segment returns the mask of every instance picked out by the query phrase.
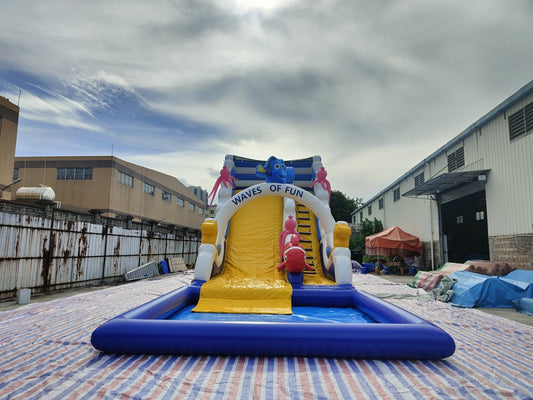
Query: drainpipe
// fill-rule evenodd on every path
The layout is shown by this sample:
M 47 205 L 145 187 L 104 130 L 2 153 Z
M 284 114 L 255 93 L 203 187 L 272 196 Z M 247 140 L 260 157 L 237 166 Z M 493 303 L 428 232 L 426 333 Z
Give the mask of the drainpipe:
M 430 244 L 431 262 L 431 270 L 433 271 L 435 270 L 434 263 L 434 238 L 433 221 L 433 217 L 432 206 L 433 200 L 430 195 L 429 197 L 430 201 L 429 200 L 430 216 L 430 222 L 431 240 Z
M 446 255 L 445 252 L 445 247 L 443 231 L 442 217 L 441 206 L 440 194 L 436 195 L 438 214 L 439 227 L 440 249 L 441 259 L 441 263 L 444 263 L 448 261 L 447 253 Z
M 433 201 L 436 201 L 436 199 L 433 199 L 431 195 L 429 196 L 430 226 L 430 236 L 431 240 L 430 244 L 431 264 L 431 270 L 433 271 L 435 270 L 434 251 L 434 234 L 433 213 L 432 209 Z M 427 168 L 429 177 L 431 178 L 432 176 L 430 160 L 427 160 L 426 163 Z M 438 207 L 438 202 L 437 205 Z

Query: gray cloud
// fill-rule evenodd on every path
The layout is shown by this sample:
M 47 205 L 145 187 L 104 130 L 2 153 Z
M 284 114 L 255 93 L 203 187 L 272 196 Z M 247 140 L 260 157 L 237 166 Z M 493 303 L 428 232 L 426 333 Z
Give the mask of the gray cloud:
M 121 141 L 142 141 L 143 131 L 124 139 L 123 130 L 139 123 L 158 137 L 145 155 L 128 152 L 126 156 L 160 165 L 172 162 L 179 150 L 185 159 L 175 162 L 174 175 L 183 177 L 185 165 L 195 165 L 186 180 L 209 188 L 226 152 L 265 158 L 275 152 L 286 159 L 321 154 L 338 189 L 354 197 L 368 198 L 531 80 L 533 57 L 531 50 L 533 2 L 518 0 L 510 4 L 503 0 L 443 1 L 361 1 L 343 0 L 304 2 L 299 0 L 259 2 L 192 0 L 157 2 L 123 1 L 74 2 L 53 0 L 46 2 L 20 1 L 3 4 L 4 21 L 0 39 L 0 71 L 22 71 L 45 82 L 56 81 L 47 91 L 57 93 L 45 102 L 37 91 L 26 94 L 23 113 L 34 118 L 46 115 L 59 125 L 98 132 L 97 138 L 121 145 Z M 101 115 L 118 118 L 117 99 L 124 102 L 128 99 L 139 106 L 119 130 Z M 20 151 L 27 152 L 34 142 L 23 139 L 36 134 L 20 126 Z M 152 113 L 167 122 L 149 128 L 154 121 L 141 118 Z

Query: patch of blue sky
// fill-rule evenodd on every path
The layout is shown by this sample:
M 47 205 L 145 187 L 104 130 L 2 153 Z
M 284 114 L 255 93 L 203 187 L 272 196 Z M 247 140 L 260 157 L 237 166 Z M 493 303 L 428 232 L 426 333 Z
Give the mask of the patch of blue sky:
M 136 90 L 116 85 L 100 80 L 90 81 L 86 80 L 53 78 L 47 79 L 24 73 L 11 71 L 3 71 L 0 81 L 0 94 L 8 97 L 13 102 L 18 102 L 19 90 L 22 91 L 20 105 L 19 136 L 17 146 L 17 155 L 59 154 L 70 155 L 107 153 L 114 146 L 123 153 L 162 153 L 175 149 L 196 145 L 201 141 L 220 135 L 221 131 L 215 127 L 175 115 L 159 112 Z

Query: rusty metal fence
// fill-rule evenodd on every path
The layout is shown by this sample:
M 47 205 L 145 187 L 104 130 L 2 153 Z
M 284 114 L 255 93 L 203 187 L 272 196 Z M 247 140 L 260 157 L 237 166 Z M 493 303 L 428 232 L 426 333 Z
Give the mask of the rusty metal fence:
M 125 273 L 147 262 L 182 257 L 187 265 L 194 264 L 200 242 L 200 234 L 199 230 L 154 225 L 71 213 L 50 208 L 42 213 L 27 209 L 19 209 L 17 213 L 0 211 L 0 299 L 14 297 L 20 288 L 29 288 L 35 293 L 67 288 L 86 286 L 121 280 Z

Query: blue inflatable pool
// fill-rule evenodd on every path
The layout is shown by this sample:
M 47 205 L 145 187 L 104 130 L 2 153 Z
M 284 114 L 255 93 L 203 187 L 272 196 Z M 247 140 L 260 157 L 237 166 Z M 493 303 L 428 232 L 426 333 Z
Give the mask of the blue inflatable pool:
M 455 344 L 451 336 L 436 326 L 404 310 L 355 289 L 352 285 L 352 268 L 349 245 L 351 230 L 347 222 L 334 220 L 329 206 L 330 186 L 319 156 L 287 162 L 272 156 L 266 162 L 228 155 L 212 193 L 220 186 L 216 218 L 207 218 L 202 225 L 202 238 L 195 264 L 195 280 L 188 286 L 177 290 L 117 317 L 97 328 L 92 335 L 92 345 L 100 351 L 118 353 L 256 356 L 292 356 L 394 359 L 441 359 L 454 354 Z M 239 189 L 234 191 L 234 181 L 238 181 Z M 190 311 L 194 305 L 196 313 Z
M 348 285 L 327 287 L 302 287 L 293 289 L 292 303 L 297 317 L 277 316 L 273 318 L 252 316 L 248 319 L 242 315 L 232 315 L 203 314 L 199 317 L 192 317 L 186 309 L 198 301 L 202 281 L 194 281 L 191 285 L 181 288 L 112 319 L 94 331 L 91 340 L 95 349 L 111 353 L 150 354 L 274 356 L 294 356 L 393 359 L 441 359 L 452 355 L 456 349 L 452 337 L 436 326 L 406 311 L 368 294 L 359 291 Z M 315 307 L 321 309 L 316 317 L 311 309 Z

